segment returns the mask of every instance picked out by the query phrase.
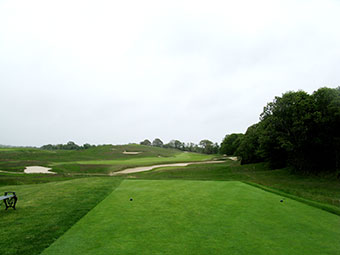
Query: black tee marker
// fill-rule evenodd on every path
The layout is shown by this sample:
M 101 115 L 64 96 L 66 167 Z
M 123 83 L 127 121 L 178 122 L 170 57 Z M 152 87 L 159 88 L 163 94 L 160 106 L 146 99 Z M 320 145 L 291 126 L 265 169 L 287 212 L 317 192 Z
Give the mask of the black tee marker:
M 280 202 L 283 202 L 283 200 L 280 200 Z

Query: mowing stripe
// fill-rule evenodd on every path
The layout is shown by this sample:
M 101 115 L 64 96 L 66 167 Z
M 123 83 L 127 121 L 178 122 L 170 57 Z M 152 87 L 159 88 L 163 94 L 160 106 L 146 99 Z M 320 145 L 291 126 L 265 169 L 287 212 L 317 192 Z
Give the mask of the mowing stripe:
M 339 254 L 340 248 L 340 217 L 288 198 L 281 202 L 281 196 L 241 182 L 229 181 L 224 182 L 220 181 L 146 180 L 124 180 L 117 189 L 107 197 L 53 244 L 42 253 L 43 255 L 60 254 L 84 255 L 89 254 L 203 254 L 288 254 L 292 255 L 309 254 Z

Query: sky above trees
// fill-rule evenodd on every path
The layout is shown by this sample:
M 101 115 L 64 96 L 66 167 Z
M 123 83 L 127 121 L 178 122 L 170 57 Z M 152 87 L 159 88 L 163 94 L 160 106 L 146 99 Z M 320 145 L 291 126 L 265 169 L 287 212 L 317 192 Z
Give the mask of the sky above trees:
M 171 1 L 63 1 L 22 1 L 0 0 L 0 144 L 19 145 L 36 145 L 64 143 L 71 140 L 79 144 L 87 143 L 96 144 L 110 143 L 119 144 L 160 138 L 165 142 L 175 139 L 185 142 L 197 143 L 204 138 L 220 143 L 227 133 L 244 133 L 249 126 L 257 122 L 265 105 L 284 92 L 302 90 L 311 93 L 321 87 L 336 87 L 340 85 L 340 33 L 338 27 L 340 23 L 340 1 L 334 1 Z

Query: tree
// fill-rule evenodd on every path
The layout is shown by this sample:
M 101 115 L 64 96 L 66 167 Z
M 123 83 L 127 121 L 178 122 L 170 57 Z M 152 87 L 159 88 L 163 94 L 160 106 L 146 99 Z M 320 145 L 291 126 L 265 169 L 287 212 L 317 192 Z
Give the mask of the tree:
M 184 150 L 192 152 L 195 152 L 195 146 L 198 146 L 191 142 L 188 143 L 187 142 L 184 146 Z
M 232 133 L 234 134 L 226 135 L 225 137 L 221 144 L 220 151 L 221 154 L 234 155 L 239 146 L 244 135 L 239 133 Z
M 206 154 L 213 154 L 215 150 L 215 148 L 213 142 L 209 140 L 205 139 L 206 140 L 201 140 L 199 144 L 199 145 L 202 149 L 202 152 Z
M 143 140 L 145 141 L 140 142 L 141 145 L 144 145 L 151 146 L 151 142 L 147 139 Z
M 91 145 L 89 143 L 85 143 L 83 146 L 84 150 L 85 149 L 91 148 Z
M 243 164 L 254 163 L 263 161 L 264 159 L 259 149 L 259 139 L 261 131 L 260 130 L 260 124 L 254 124 L 248 128 L 238 148 L 235 152 L 235 155 L 237 155 L 241 157 L 241 164 Z
M 314 150 L 318 153 L 317 155 L 313 154 L 313 163 L 317 168 L 316 170 L 322 169 L 325 171 L 332 171 L 334 169 L 340 179 L 340 105 L 340 87 L 334 89 L 325 87 L 319 89 L 313 93 L 312 98 L 316 108 L 314 129 L 312 129 L 313 143 Z
M 299 162 L 305 164 L 307 163 L 304 157 L 304 152 L 309 141 L 308 128 L 306 128 L 311 122 L 313 110 L 313 104 L 310 95 L 303 91 L 293 92 L 290 91 L 282 95 L 282 97 L 275 97 L 274 101 L 268 104 L 261 115 L 262 134 L 260 136 L 260 148 L 264 153 L 264 155 L 273 168 L 280 168 L 285 166 L 289 163 L 297 164 Z
M 170 144 L 171 148 L 179 149 L 180 150 L 184 150 L 184 143 L 183 143 L 178 140 L 171 140 L 169 144 Z
M 335 89 L 329 88 L 320 88 L 311 95 L 303 91 L 285 93 L 280 97 L 276 97 L 272 102 L 268 103 L 260 117 L 260 122 L 248 128 L 235 154 L 242 157 L 241 163 L 254 163 L 263 160 L 268 161 L 272 168 L 280 168 L 286 166 L 290 166 L 295 171 L 301 173 L 308 173 L 335 172 L 340 177 L 340 87 Z
M 64 149 L 69 150 L 76 150 L 80 148 L 79 146 L 72 141 L 69 141 L 65 146 L 64 144 Z
M 152 145 L 152 146 L 159 147 L 163 147 L 163 142 L 158 138 L 157 138 L 153 140 Z
M 95 147 L 95 145 L 91 145 L 87 143 L 82 146 L 80 146 L 71 141 L 66 144 L 60 144 L 54 145 L 50 144 L 42 146 L 41 149 L 52 150 L 72 150 L 87 149 L 91 147 Z

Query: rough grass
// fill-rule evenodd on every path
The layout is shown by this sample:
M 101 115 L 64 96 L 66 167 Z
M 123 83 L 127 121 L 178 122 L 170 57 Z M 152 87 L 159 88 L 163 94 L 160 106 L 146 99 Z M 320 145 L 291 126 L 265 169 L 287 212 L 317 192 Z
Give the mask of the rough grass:
M 227 254 L 272 254 L 279 255 L 310 254 L 338 254 L 340 249 L 340 217 L 293 200 L 285 199 L 281 204 L 282 197 L 240 182 L 210 181 L 170 181 L 126 180 L 115 191 L 76 224 L 64 235 L 42 253 L 43 255 L 60 254 L 82 255 L 89 254 Z
M 50 182 L 63 181 L 75 179 L 75 177 L 71 176 L 65 176 L 46 174 L 31 174 L 1 173 L 0 171 L 0 186 L 16 185 L 33 184 L 38 184 Z M 82 176 L 77 176 L 78 179 Z
M 17 210 L 8 209 L 6 212 L 2 203 L 0 207 L 0 247 L 1 255 L 13 255 L 28 254 L 33 255 L 38 254 L 52 243 L 109 194 L 120 184 L 120 179 L 116 178 L 103 177 L 101 178 L 96 177 L 94 178 L 85 178 L 41 184 L 28 185 L 6 186 L 0 187 L 0 195 L 5 191 L 15 191 L 18 197 Z

